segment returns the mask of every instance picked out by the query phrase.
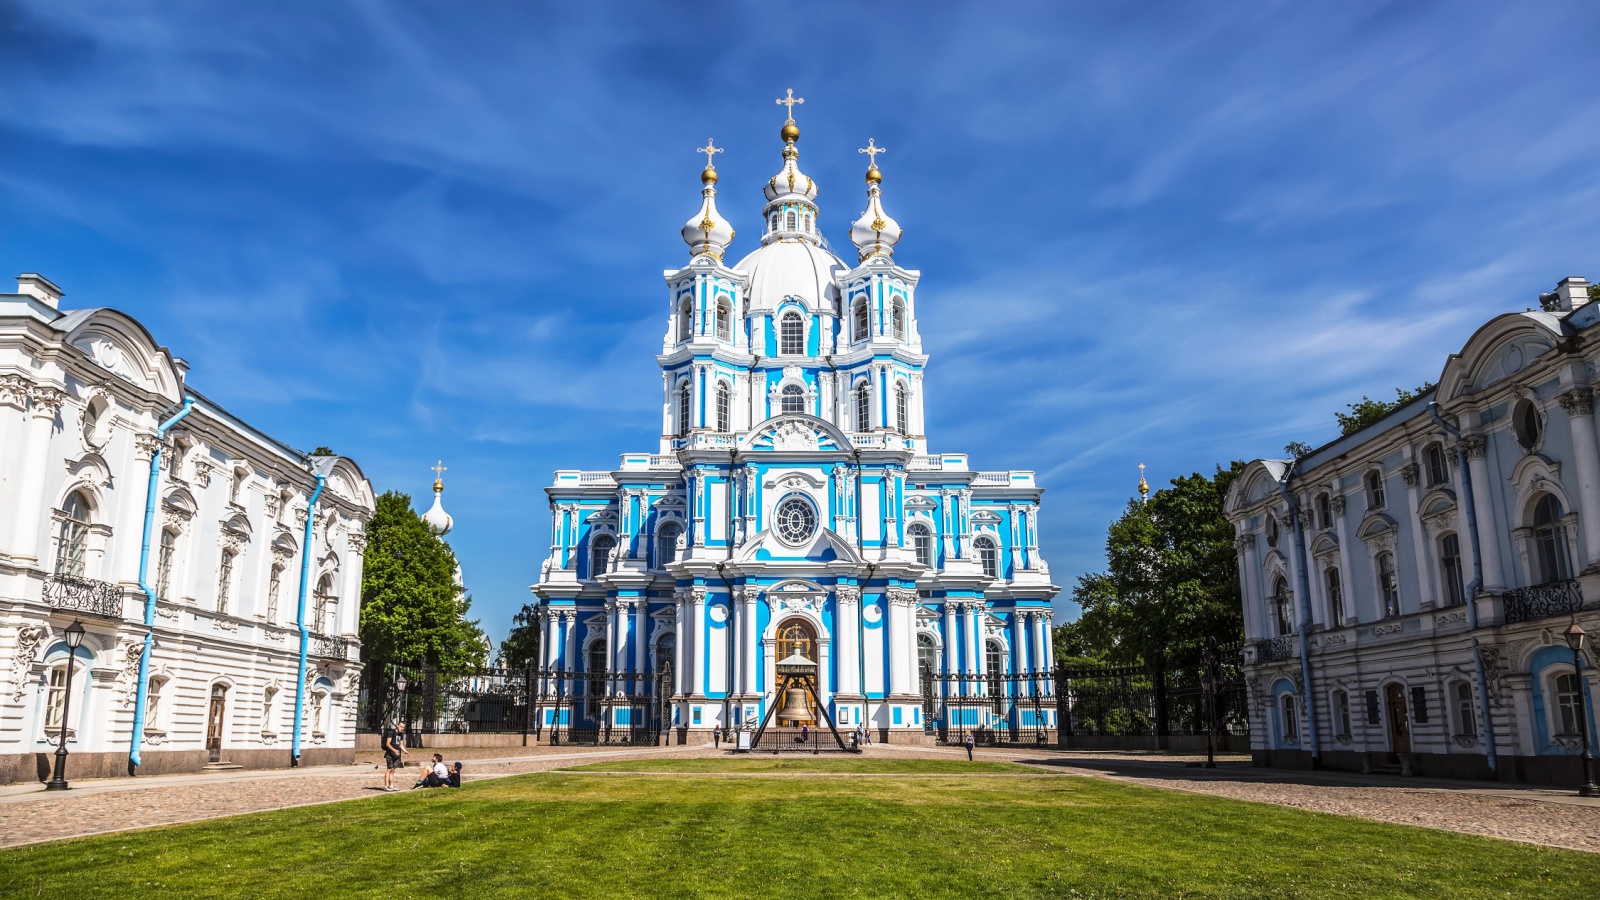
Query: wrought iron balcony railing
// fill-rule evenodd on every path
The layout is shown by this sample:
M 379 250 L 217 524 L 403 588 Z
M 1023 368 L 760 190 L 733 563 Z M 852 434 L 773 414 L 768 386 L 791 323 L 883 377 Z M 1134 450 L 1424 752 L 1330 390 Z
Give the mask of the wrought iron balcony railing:
M 311 633 L 308 651 L 309 655 L 320 658 L 344 660 L 348 658 L 349 641 L 345 638 Z
M 1277 637 L 1256 641 L 1256 663 L 1263 663 L 1290 659 L 1295 657 L 1298 646 L 1296 635 L 1283 635 Z
M 47 575 L 44 581 L 43 598 L 49 605 L 57 609 L 111 618 L 121 618 L 123 614 L 123 590 L 120 585 L 96 580 L 61 574 Z
M 1512 624 L 1574 613 L 1583 608 L 1584 600 L 1579 582 L 1575 578 L 1530 586 L 1507 591 L 1502 595 L 1505 624 Z

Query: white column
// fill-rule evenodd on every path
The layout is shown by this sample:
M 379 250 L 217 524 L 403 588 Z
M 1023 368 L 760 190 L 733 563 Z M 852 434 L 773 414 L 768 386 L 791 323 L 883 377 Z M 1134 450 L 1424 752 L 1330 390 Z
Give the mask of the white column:
M 1503 530 L 1496 521 L 1486 457 L 1488 439 L 1482 435 L 1470 435 L 1461 439 L 1467 455 L 1476 498 L 1475 508 L 1479 529 L 1484 586 L 1488 592 L 1495 593 L 1502 591 L 1505 586 L 1500 559 L 1500 536 Z
M 1050 668 L 1050 632 L 1047 626 L 1047 616 L 1042 612 L 1032 613 L 1033 629 L 1035 634 L 1032 651 L 1037 653 L 1039 664 L 1035 671 L 1048 672 Z
M 1418 573 L 1418 584 L 1422 609 L 1443 605 L 1444 597 L 1437 580 L 1434 566 L 1430 564 L 1429 553 L 1431 538 L 1422 525 L 1420 517 L 1420 468 L 1417 463 L 1411 462 L 1400 469 L 1406 488 L 1408 521 L 1413 537 L 1414 562 Z M 1316 584 L 1320 581 L 1316 572 L 1308 572 L 1309 583 Z M 1305 515 L 1301 514 L 1302 525 L 1306 524 Z M 1302 510 L 1308 508 L 1302 503 Z
M 967 674 L 976 675 L 982 673 L 980 668 L 982 656 L 981 652 L 979 612 L 980 604 L 975 601 L 965 601 L 965 608 L 967 615 L 967 640 L 968 658 L 965 670 Z M 974 682 L 969 684 L 969 692 L 975 695 L 981 693 L 980 686 Z
M 1260 626 L 1261 599 L 1257 590 L 1256 537 L 1252 534 L 1243 534 L 1236 537 L 1235 543 L 1241 557 L 1241 592 L 1243 596 L 1244 616 L 1244 625 L 1247 638 L 1261 637 L 1264 633 Z M 1345 543 L 1341 534 L 1341 553 Z M 1343 498 L 1335 498 L 1341 502 Z
M 687 636 L 688 604 L 686 595 L 678 595 L 676 599 L 674 672 L 675 692 L 680 695 L 688 694 L 687 665 Z
M 744 636 L 741 642 L 744 647 L 741 658 L 743 669 L 742 687 L 744 692 L 752 695 L 756 693 L 757 679 L 757 665 L 759 657 L 759 637 L 757 629 L 756 602 L 756 590 L 747 587 L 741 599 L 740 628 Z
M 0 509 L 15 509 L 22 506 L 21 496 L 23 491 L 29 416 L 26 409 L 32 383 L 22 375 L 0 375 Z M 12 534 L 16 524 L 16 517 L 0 515 L 0 553 L 9 553 L 12 548 Z
M 947 599 L 944 604 L 943 648 L 944 654 L 944 675 L 955 675 L 958 671 L 958 635 L 955 614 L 955 604 Z
M 14 557 L 43 560 L 39 545 L 42 523 L 51 521 L 44 497 L 51 439 L 54 428 L 54 419 L 67 396 L 66 391 L 50 386 L 39 386 L 32 389 L 32 407 L 22 439 L 21 459 L 25 460 L 18 506 L 13 512 L 15 527 L 12 544 L 9 549 Z
M 838 656 L 840 676 L 839 693 L 852 695 L 861 694 L 859 654 L 859 622 L 860 610 L 859 603 L 860 593 L 858 588 L 842 587 L 836 590 L 839 629 L 835 637 L 839 651 Z
M 706 655 L 704 643 L 700 638 L 705 616 L 706 594 L 704 588 L 692 588 L 692 611 L 690 627 L 694 639 L 692 657 L 694 661 L 690 684 L 692 693 L 696 695 L 705 695 L 705 683 Z
M 1600 566 L 1600 448 L 1597 449 L 1592 389 L 1579 388 L 1560 395 L 1558 399 L 1569 420 L 1574 442 L 1574 453 L 1579 483 L 1580 527 L 1585 558 L 1584 569 Z

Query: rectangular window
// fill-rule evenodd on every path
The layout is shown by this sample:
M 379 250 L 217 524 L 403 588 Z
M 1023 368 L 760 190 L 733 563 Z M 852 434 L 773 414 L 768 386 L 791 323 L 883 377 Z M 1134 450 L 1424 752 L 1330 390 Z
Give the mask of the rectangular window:
M 1286 742 L 1294 742 L 1298 740 L 1298 719 L 1294 695 L 1286 694 L 1281 697 L 1282 738 Z
M 1326 529 L 1332 527 L 1332 519 L 1329 496 L 1325 493 L 1318 495 L 1316 505 L 1319 528 Z
M 1394 555 L 1385 551 L 1378 556 L 1378 564 L 1380 587 L 1384 604 L 1384 617 L 1394 617 L 1400 615 L 1400 600 L 1398 592 L 1398 583 Z
M 58 667 L 50 670 L 47 685 L 45 726 L 47 731 L 60 731 L 62 724 L 66 690 L 66 671 L 64 667 Z
M 1429 486 L 1432 487 L 1444 484 L 1449 481 L 1445 452 L 1442 446 L 1437 443 L 1429 447 L 1425 453 L 1426 458 Z
M 1366 720 L 1368 725 L 1376 725 L 1380 724 L 1381 720 L 1379 696 L 1378 692 L 1374 690 L 1365 691 Z
M 1554 683 L 1557 704 L 1558 735 L 1563 736 L 1576 736 L 1584 732 L 1584 721 L 1582 699 L 1578 677 L 1570 672 L 1556 676 Z
M 1328 598 L 1330 620 L 1328 624 L 1328 628 L 1338 628 L 1344 623 L 1345 615 L 1342 599 L 1342 590 L 1339 569 L 1331 567 L 1325 571 L 1325 580 Z
M 162 693 L 166 683 L 165 679 L 157 678 L 151 678 L 147 694 L 145 728 L 154 729 L 158 727 L 160 709 Z
M 225 614 L 228 612 L 229 606 L 231 582 L 233 576 L 234 552 L 224 551 L 221 558 L 216 603 L 216 612 Z
M 1366 485 L 1369 509 L 1377 509 L 1385 506 L 1385 497 L 1383 479 L 1381 473 L 1374 471 L 1366 473 Z
M 1351 722 L 1348 693 L 1341 690 L 1334 693 L 1335 704 L 1335 713 L 1339 730 L 1337 736 L 1348 738 L 1351 733 Z
M 1464 736 L 1474 736 L 1477 732 L 1475 720 L 1475 709 L 1471 684 L 1464 682 L 1457 682 L 1455 686 L 1455 698 L 1457 710 L 1457 734 Z
M 1424 724 L 1429 721 L 1428 709 L 1425 688 L 1421 686 L 1413 686 L 1410 691 L 1413 720 L 1417 723 Z
M 277 620 L 279 599 L 281 587 L 281 578 L 282 568 L 274 566 L 270 572 L 265 617 L 268 622 L 275 624 Z
M 1463 570 L 1458 536 L 1450 533 L 1442 539 L 1440 544 L 1442 573 L 1445 585 L 1445 600 L 1447 606 L 1459 606 L 1466 602 L 1463 580 Z

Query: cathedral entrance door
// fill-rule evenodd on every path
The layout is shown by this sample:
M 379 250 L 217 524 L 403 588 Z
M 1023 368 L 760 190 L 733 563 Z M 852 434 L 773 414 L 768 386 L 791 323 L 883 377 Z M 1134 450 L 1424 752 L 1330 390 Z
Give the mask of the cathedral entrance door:
M 221 761 L 221 754 L 223 727 L 227 687 L 221 684 L 215 684 L 211 691 L 206 738 L 206 747 L 209 753 L 209 761 L 214 763 Z
M 1403 687 L 1398 684 L 1390 684 L 1384 689 L 1387 703 L 1388 728 L 1391 748 L 1391 752 L 1398 754 L 1409 754 L 1411 750 L 1409 731 L 1409 724 Z

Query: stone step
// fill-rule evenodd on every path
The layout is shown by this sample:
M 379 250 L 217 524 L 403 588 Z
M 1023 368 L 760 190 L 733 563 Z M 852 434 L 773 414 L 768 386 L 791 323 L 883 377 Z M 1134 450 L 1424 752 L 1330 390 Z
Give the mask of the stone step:
M 213 763 L 209 763 L 203 767 L 203 771 L 214 772 L 221 771 L 244 770 L 244 765 L 234 763 L 227 761 L 220 761 Z

